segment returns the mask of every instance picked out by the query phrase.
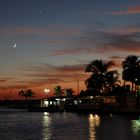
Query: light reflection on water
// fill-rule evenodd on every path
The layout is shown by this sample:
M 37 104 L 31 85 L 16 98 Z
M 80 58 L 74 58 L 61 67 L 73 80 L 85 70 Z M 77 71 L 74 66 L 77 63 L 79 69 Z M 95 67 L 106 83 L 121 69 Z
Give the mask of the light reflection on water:
M 136 134 L 140 133 L 140 118 L 137 120 L 133 120 L 131 121 L 132 125 L 132 129 L 135 134 Z
M 131 116 L 103 115 L 101 116 L 93 114 L 85 114 L 69 113 L 63 112 L 65 113 L 46 113 L 48 112 L 40 113 L 36 113 L 17 111 L 11 112 L 13 111 L 9 111 L 3 112 L 5 111 L 1 112 L 0 113 L 0 140 L 139 140 L 140 138 L 140 123 L 138 117 L 139 116 Z
M 51 136 L 51 127 L 50 129 L 51 124 L 51 120 L 50 116 L 48 112 L 44 112 L 43 121 L 43 128 L 42 132 L 43 140 L 50 140 Z
M 89 139 L 92 140 L 96 140 L 96 134 L 95 136 L 96 132 L 96 126 L 97 128 L 100 124 L 100 117 L 97 115 L 90 114 L 89 117 Z

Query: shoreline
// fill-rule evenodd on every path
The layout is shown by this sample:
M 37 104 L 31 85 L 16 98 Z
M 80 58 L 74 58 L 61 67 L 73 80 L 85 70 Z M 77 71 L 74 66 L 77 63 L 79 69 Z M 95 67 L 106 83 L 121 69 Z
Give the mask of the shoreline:
M 140 110 L 123 110 L 125 109 L 121 110 L 105 110 L 95 109 L 97 110 L 93 109 L 73 109 L 69 110 L 55 109 L 47 108 L 43 107 L 39 107 L 37 108 L 29 108 L 28 111 L 31 112 L 51 112 L 51 113 L 55 112 L 53 113 L 58 112 L 66 112 L 79 113 L 90 114 L 88 113 L 96 114 L 107 115 L 105 114 L 109 115 L 107 114 L 122 115 L 140 115 Z
M 61 112 L 59 113 L 67 112 L 76 113 L 91 114 L 89 113 L 93 114 L 106 115 L 112 115 L 110 114 L 115 115 L 139 115 L 140 117 L 140 110 L 138 109 L 125 109 L 111 110 L 95 109 L 79 109 L 75 108 L 67 109 L 63 110 L 65 109 L 53 108 L 41 107 L 37 107 L 23 108 L 20 107 L 16 108 L 0 108 L 0 112 L 5 111 L 21 111 L 23 110 L 29 112 L 47 112 L 54 113 Z

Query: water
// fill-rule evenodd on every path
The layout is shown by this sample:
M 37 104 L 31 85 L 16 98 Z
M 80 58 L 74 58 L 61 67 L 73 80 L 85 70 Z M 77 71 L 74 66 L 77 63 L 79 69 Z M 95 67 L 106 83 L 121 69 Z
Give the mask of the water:
M 42 113 L 35 113 L 23 111 L 15 110 L 9 110 L 5 111 L 0 111 L 0 140 L 139 140 L 140 138 L 140 125 L 139 116 L 126 116 L 108 115 L 104 115 L 100 116 L 93 114 L 88 114 L 66 113 L 46 113 L 48 112 Z

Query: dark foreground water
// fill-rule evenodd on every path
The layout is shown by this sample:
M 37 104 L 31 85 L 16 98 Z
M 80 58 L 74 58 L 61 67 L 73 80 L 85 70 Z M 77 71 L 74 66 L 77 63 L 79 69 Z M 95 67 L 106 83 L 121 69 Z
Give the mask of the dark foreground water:
M 0 109 L 0 140 L 140 140 L 140 125 L 139 116 L 126 116 L 108 115 L 104 115 L 100 116 L 92 114 L 88 114 L 66 113 L 34 113 L 23 111 L 15 110 L 11 110 L 1 111 Z

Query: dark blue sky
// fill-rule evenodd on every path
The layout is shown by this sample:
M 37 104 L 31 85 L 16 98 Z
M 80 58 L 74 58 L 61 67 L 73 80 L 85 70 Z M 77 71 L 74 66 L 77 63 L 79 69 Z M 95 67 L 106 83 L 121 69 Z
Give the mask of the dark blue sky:
M 85 80 L 84 69 L 86 64 L 95 59 L 100 59 L 107 60 L 114 59 L 116 62 L 116 68 L 120 69 L 121 61 L 129 54 L 134 54 L 139 55 L 140 49 L 140 18 L 139 20 L 140 12 L 140 0 L 115 0 L 117 1 L 109 0 L 0 0 L 0 77 L 1 89 L 11 87 L 16 89 L 28 86 L 40 92 L 47 87 L 52 88 L 55 84 L 60 84 L 64 87 L 73 87 L 76 91 L 76 83 L 74 83 L 76 75 L 80 75 L 81 88 L 84 88 L 84 78 Z M 13 48 L 16 42 L 17 48 Z

